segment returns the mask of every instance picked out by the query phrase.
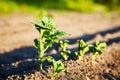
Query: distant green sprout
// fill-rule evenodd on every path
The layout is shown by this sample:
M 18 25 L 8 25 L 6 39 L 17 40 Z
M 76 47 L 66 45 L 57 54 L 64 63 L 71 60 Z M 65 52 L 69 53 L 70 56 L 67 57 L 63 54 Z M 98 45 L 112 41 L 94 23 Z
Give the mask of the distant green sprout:
M 53 61 L 53 74 L 52 72 L 51 80 L 55 79 L 53 78 L 55 77 L 61 72 L 65 71 L 65 69 L 64 65 L 61 60 L 55 61 L 54 59 Z
M 78 58 L 78 60 L 82 59 L 82 58 L 87 51 L 89 51 L 89 48 L 90 44 L 89 46 L 87 42 L 86 44 L 86 42 L 82 40 L 78 40 L 79 48 L 78 46 L 78 50 L 79 51 L 75 52 L 75 54 Z
M 58 43 L 59 41 L 58 37 L 59 37 L 63 36 L 67 34 L 66 32 L 60 30 L 56 30 L 55 25 L 52 19 L 47 17 L 43 17 L 40 21 L 36 22 L 32 22 L 35 26 L 37 30 L 38 30 L 40 35 L 39 39 L 34 39 L 34 45 L 36 49 L 37 47 L 38 51 L 38 57 L 39 55 L 38 60 L 39 58 L 38 62 L 41 69 L 42 71 L 42 63 L 40 63 L 44 61 L 43 57 L 45 53 L 46 50 L 50 47 L 52 47 L 52 45 L 55 41 L 56 42 Z
M 69 41 L 67 40 L 63 40 L 65 41 L 60 41 L 60 47 L 59 45 L 61 52 L 61 54 L 64 59 L 64 60 L 68 60 L 69 56 L 69 55 L 71 52 L 71 51 L 66 49 L 68 45 Z
M 92 56 L 92 62 L 95 60 L 96 56 L 102 54 L 102 50 L 105 48 L 106 48 L 107 45 L 104 41 L 103 43 L 98 41 L 97 40 L 94 46 L 93 45 Z

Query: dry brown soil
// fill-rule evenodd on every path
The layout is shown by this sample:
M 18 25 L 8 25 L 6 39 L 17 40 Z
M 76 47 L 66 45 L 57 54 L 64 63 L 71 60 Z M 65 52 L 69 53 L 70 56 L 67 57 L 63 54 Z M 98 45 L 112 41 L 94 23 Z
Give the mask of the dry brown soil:
M 113 13 L 111 13 L 109 17 L 106 17 L 102 14 L 84 14 L 73 12 L 61 13 L 55 12 L 53 13 L 51 12 L 56 23 L 56 27 L 57 29 L 61 29 L 69 33 L 70 35 L 60 38 L 61 40 L 66 39 L 70 40 L 70 44 L 68 48 L 73 52 L 77 50 L 77 46 L 76 42 L 78 39 L 82 39 L 90 43 L 94 43 L 97 40 L 101 41 L 105 41 L 107 43 L 108 47 L 104 50 L 102 55 L 98 56 L 97 57 L 93 64 L 90 61 L 91 54 L 90 53 L 86 54 L 82 60 L 76 60 L 75 57 L 71 57 L 68 61 L 64 61 L 64 64 L 66 68 L 66 71 L 59 74 L 55 79 L 56 80 L 120 80 L 120 16 Z M 39 72 L 37 66 L 36 58 L 37 56 L 37 51 L 33 46 L 33 42 L 34 38 L 38 38 L 38 33 L 34 26 L 32 25 L 30 21 L 34 19 L 30 15 L 23 13 L 14 13 L 7 16 L 0 15 L 0 80 L 4 80 L 8 79 L 9 80 L 49 80 L 52 73 L 52 68 L 50 64 L 45 63 L 44 66 L 44 70 L 43 72 Z M 46 52 L 49 55 L 51 55 L 57 59 L 61 59 L 57 46 L 59 45 L 55 44 L 54 43 L 53 47 Z

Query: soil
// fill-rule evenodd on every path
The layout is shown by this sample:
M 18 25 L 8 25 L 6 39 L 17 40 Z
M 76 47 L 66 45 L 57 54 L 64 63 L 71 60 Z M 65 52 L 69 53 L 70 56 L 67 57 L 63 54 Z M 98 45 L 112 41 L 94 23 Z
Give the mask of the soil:
M 66 68 L 66 71 L 59 74 L 55 79 L 56 80 L 120 80 L 120 16 L 114 13 L 111 13 L 109 17 L 107 17 L 102 14 L 84 14 L 73 12 L 68 12 L 64 13 L 54 12 L 54 14 L 51 10 L 51 12 L 56 23 L 56 28 L 59 29 L 66 31 L 70 35 L 60 38 L 62 40 L 66 39 L 70 40 L 70 44 L 68 48 L 69 49 L 73 52 L 77 50 L 77 45 L 76 41 L 79 39 L 83 39 L 89 43 L 93 43 L 97 40 L 106 42 L 108 46 L 104 49 L 103 53 L 99 56 L 97 56 L 94 62 L 95 63 L 90 63 L 91 53 L 87 53 L 82 59 L 83 60 L 76 60 L 76 57 L 72 55 L 71 56 L 68 60 L 63 62 Z M 0 80 L 7 80 L 5 79 L 12 80 L 49 80 L 52 73 L 52 66 L 48 62 L 44 63 L 43 68 L 44 69 L 41 73 L 38 69 L 36 57 L 37 57 L 37 51 L 33 46 L 33 42 L 34 38 L 38 38 L 38 33 L 33 24 L 29 22 L 34 19 L 29 14 L 23 13 L 13 13 L 7 16 L 0 15 Z M 58 48 L 58 44 L 53 44 L 53 47 L 49 49 L 45 54 L 53 56 L 56 60 L 61 59 L 61 57 L 59 54 Z

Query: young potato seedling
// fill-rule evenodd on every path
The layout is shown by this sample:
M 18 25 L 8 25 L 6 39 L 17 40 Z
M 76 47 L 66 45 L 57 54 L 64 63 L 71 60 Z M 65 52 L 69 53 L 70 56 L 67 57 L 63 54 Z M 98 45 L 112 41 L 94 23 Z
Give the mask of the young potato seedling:
M 41 67 L 40 67 L 42 71 L 42 64 L 44 60 L 45 62 L 44 55 L 46 50 L 50 47 L 52 47 L 52 43 L 57 42 L 58 44 L 59 40 L 58 37 L 60 37 L 65 35 L 68 33 L 64 33 L 66 32 L 60 30 L 56 30 L 55 25 L 52 19 L 51 18 L 43 17 L 41 20 L 36 22 L 32 22 L 35 26 L 37 30 L 38 30 L 40 35 L 39 39 L 35 39 L 34 42 L 35 49 L 36 47 L 38 50 L 38 62 Z
M 92 55 L 92 60 L 91 58 L 92 62 L 94 61 L 96 56 L 102 54 L 102 51 L 105 47 L 106 49 L 106 45 L 107 46 L 105 42 L 101 43 L 103 42 L 96 41 L 95 45 L 93 46 Z
M 65 71 L 65 69 L 64 65 L 61 60 L 55 61 L 54 59 L 53 61 L 53 72 L 51 78 L 51 80 L 54 80 L 54 76 L 55 77 L 61 72 Z
M 79 51 L 75 52 L 75 54 L 78 58 L 79 61 L 84 55 L 88 50 L 89 52 L 89 48 L 90 44 L 89 46 L 87 42 L 86 44 L 86 42 L 82 40 L 78 40 L 79 48 L 78 46 L 78 50 Z
M 71 51 L 66 49 L 68 45 L 69 40 L 68 42 L 68 40 L 63 40 L 65 41 L 60 41 L 60 47 L 59 45 L 61 52 L 61 54 L 64 59 L 64 60 L 68 60 L 69 56 L 69 55 L 71 52 Z

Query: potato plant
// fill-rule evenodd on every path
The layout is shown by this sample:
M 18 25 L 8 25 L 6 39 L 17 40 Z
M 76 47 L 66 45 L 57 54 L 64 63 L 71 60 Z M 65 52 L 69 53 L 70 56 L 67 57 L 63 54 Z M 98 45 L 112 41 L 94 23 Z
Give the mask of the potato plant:
M 55 61 L 54 59 L 53 61 L 53 74 L 52 72 L 51 80 L 55 79 L 53 78 L 55 77 L 61 72 L 65 71 L 65 69 L 64 65 L 61 60 Z
M 49 56 L 46 58 L 45 56 L 44 58 L 45 52 L 49 47 L 52 47 L 52 45 L 55 41 L 56 42 L 58 43 L 59 41 L 58 37 L 59 37 L 63 36 L 67 34 L 66 32 L 60 30 L 56 30 L 55 25 L 52 19 L 51 18 L 43 17 L 40 21 L 34 22 L 32 22 L 35 26 L 38 31 L 39 31 L 39 36 L 40 34 L 39 39 L 35 39 L 34 42 L 35 49 L 36 47 L 38 50 L 38 60 L 39 66 L 41 69 L 42 71 L 42 64 L 47 58 L 51 58 L 47 60 L 49 60 L 52 58 Z
M 79 46 L 78 45 L 78 50 L 79 51 L 75 52 L 75 54 L 78 58 L 80 60 L 84 55 L 88 50 L 89 52 L 89 48 L 90 44 L 89 46 L 87 42 L 86 44 L 86 42 L 82 40 L 79 40 L 77 41 Z
M 62 40 L 64 41 L 60 41 L 60 45 L 59 45 L 61 52 L 61 54 L 64 59 L 64 60 L 68 60 L 69 56 L 69 54 L 72 52 L 69 50 L 67 50 L 68 42 L 70 41 L 66 40 Z
M 92 51 L 92 59 L 91 57 L 92 63 L 94 61 L 96 56 L 102 54 L 102 50 L 107 46 L 105 42 L 102 42 L 96 41 L 95 45 L 91 48 L 93 48 Z

